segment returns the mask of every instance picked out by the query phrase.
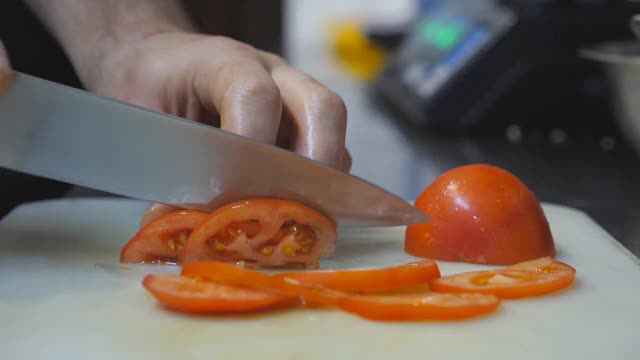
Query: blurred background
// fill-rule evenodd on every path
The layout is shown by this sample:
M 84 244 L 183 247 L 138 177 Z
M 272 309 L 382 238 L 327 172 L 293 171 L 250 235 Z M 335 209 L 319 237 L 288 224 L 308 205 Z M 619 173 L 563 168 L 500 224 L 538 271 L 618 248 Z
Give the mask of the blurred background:
M 202 32 L 226 35 L 284 56 L 291 64 L 315 77 L 344 98 L 349 114 L 347 145 L 353 156 L 353 173 L 408 199 L 414 199 L 436 176 L 453 167 L 470 163 L 488 163 L 504 167 L 519 176 L 542 200 L 583 209 L 630 248 L 640 248 L 640 189 L 640 90 L 640 53 L 629 22 L 640 9 L 638 1 L 558 0 L 499 1 L 495 0 L 310 0 L 300 1 L 256 0 L 222 1 L 187 0 L 185 6 Z M 16 69 L 73 86 L 80 86 L 63 53 L 19 0 L 0 3 L 0 34 L 12 33 L 17 35 L 3 38 Z M 9 173 L 0 182 L 2 201 L 0 216 L 21 202 L 63 196 L 105 195 L 67 185 Z

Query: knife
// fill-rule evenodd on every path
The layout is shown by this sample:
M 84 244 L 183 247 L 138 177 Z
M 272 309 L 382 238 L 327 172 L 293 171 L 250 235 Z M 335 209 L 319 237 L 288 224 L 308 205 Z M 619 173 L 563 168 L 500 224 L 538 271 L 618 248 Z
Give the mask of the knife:
M 427 222 L 429 217 L 402 199 L 368 182 L 283 149 L 261 143 L 209 126 L 97 96 L 90 93 L 16 72 L 12 85 L 0 99 L 0 166 L 30 174 L 133 198 L 207 211 L 232 201 L 261 197 L 288 199 L 300 202 L 328 214 L 342 227 L 393 226 Z

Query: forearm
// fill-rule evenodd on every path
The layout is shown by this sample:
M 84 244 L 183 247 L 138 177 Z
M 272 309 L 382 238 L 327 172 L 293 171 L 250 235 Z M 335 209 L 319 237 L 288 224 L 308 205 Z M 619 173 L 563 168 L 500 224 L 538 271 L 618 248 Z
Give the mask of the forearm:
M 96 73 L 93 69 L 110 53 L 121 47 L 161 32 L 172 31 L 191 31 L 193 28 L 186 14 L 177 0 L 58 0 L 24 0 L 28 4 L 49 29 L 65 50 L 85 85 L 94 81 L 93 77 Z

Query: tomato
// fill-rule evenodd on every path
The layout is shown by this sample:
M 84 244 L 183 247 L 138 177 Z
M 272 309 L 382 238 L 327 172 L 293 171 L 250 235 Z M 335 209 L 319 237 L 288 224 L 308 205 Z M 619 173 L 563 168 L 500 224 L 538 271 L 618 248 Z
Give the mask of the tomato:
M 285 303 L 290 298 L 283 296 L 251 289 L 220 284 L 193 278 L 175 275 L 147 275 L 143 282 L 143 286 L 165 307 L 174 310 L 189 313 L 232 313 L 253 311 Z
M 555 248 L 551 232 L 541 205 L 533 193 L 516 177 L 507 171 L 494 166 L 482 165 L 469 165 L 450 170 L 441 176 L 425 189 L 414 205 L 430 216 L 431 221 L 427 223 L 407 226 L 405 238 L 405 250 L 412 255 L 440 260 L 506 265 L 546 256 L 554 256 Z
M 573 282 L 576 270 L 568 265 L 548 257 L 537 259 L 513 265 L 504 269 L 463 273 L 444 277 L 431 281 L 430 286 L 432 290 L 436 292 L 473 293 L 492 294 L 501 298 L 517 298 L 544 295 L 567 287 Z
M 368 296 L 358 295 L 341 298 L 339 302 L 340 308 L 346 311 L 370 320 L 389 321 L 442 320 L 452 320 L 468 318 L 491 312 L 497 308 L 500 302 L 498 298 L 492 295 L 472 294 L 436 294 L 429 293 L 421 295 L 397 296 Z
M 226 263 L 209 261 L 205 262 L 184 264 L 182 276 L 196 277 L 222 284 L 237 286 L 249 287 L 269 293 L 281 294 L 290 298 L 300 297 L 305 305 L 339 307 L 344 310 L 374 320 L 399 321 L 437 319 L 462 319 L 491 311 L 498 306 L 499 301 L 494 295 L 466 294 L 436 294 L 371 296 L 355 295 L 340 291 L 326 288 L 317 283 L 303 283 L 294 278 L 283 276 L 270 276 L 254 270 L 244 268 Z M 405 283 L 409 282 L 401 279 Z
M 185 262 L 191 262 L 211 260 L 228 261 L 244 261 L 261 266 L 286 266 L 290 265 L 317 266 L 318 257 L 331 255 L 335 249 L 336 225 L 332 220 L 313 209 L 292 201 L 272 199 L 254 199 L 231 203 L 216 210 L 190 234 L 181 256 Z
M 493 295 L 471 294 L 426 294 L 370 296 L 356 295 L 323 287 L 320 283 L 303 283 L 294 278 L 284 275 L 272 276 L 250 269 L 222 262 L 208 261 L 209 262 L 188 263 L 183 266 L 182 277 L 186 279 L 195 279 L 237 289 L 253 289 L 262 294 L 282 296 L 281 302 L 300 298 L 305 305 L 338 307 L 346 311 L 373 320 L 398 321 L 438 319 L 442 320 L 467 318 L 492 311 L 499 305 L 499 299 Z M 188 306 L 183 302 L 189 302 L 189 297 L 183 298 L 179 305 Z M 400 281 L 409 284 L 408 280 L 400 279 Z M 168 304 L 176 308 L 175 302 Z M 193 308 L 199 309 L 194 303 Z M 411 274 L 410 278 L 416 278 Z
M 290 273 L 277 275 L 274 277 L 294 279 L 304 284 L 314 284 L 337 290 L 348 291 L 371 291 L 386 290 L 409 287 L 415 285 L 426 284 L 431 280 L 440 276 L 439 268 L 435 262 L 431 260 L 424 260 L 399 266 L 380 269 L 360 270 L 322 271 L 309 271 Z
M 138 232 L 121 250 L 120 261 L 124 263 L 161 263 L 165 262 L 174 263 L 179 263 L 179 256 L 189 235 L 193 229 L 207 218 L 208 214 L 203 212 L 188 210 L 181 210 L 175 212 L 163 215 L 157 218 L 142 228 Z
M 142 228 L 156 219 L 164 215 L 180 210 L 179 207 L 169 205 L 154 203 L 147 210 L 143 216 L 140 222 L 140 228 Z
M 301 298 L 306 304 L 314 306 L 336 306 L 338 298 L 344 296 L 344 294 L 313 284 L 303 284 L 296 280 L 285 277 L 278 277 L 270 276 L 261 272 L 226 263 L 213 261 L 190 263 L 184 265 L 181 274 L 187 276 L 198 277 L 224 284 L 252 287 L 264 291 L 288 296 L 291 298 Z

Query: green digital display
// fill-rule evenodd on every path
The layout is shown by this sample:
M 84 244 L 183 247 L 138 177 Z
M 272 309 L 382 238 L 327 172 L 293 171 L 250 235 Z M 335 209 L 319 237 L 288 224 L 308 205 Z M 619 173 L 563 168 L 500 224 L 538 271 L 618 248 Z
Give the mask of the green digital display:
M 464 32 L 464 27 L 460 24 L 455 22 L 445 21 L 435 18 L 437 19 L 430 19 L 423 22 L 420 29 L 420 34 L 425 41 L 436 46 L 439 50 L 447 50 L 454 46 L 461 38 Z

